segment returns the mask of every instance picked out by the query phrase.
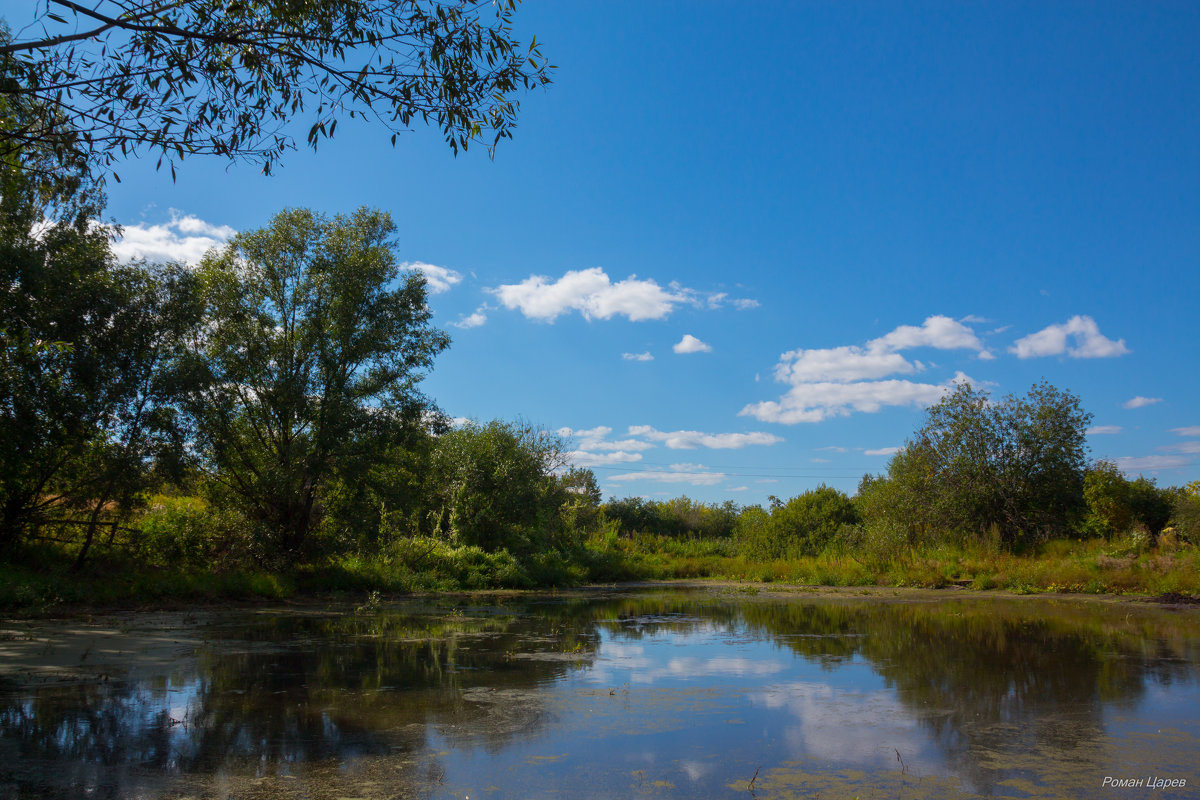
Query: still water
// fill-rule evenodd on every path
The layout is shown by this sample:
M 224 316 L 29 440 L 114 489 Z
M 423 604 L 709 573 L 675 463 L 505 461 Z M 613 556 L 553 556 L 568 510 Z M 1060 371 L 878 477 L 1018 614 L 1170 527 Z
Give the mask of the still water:
M 481 798 L 501 797 L 661 798 L 1200 797 L 1200 612 L 1130 603 L 890 592 L 824 594 L 692 587 L 495 598 L 440 598 L 361 606 L 305 606 L 144 615 L 55 623 L 0 623 L 0 798 Z M 1114 789 L 1115 780 L 1143 783 Z

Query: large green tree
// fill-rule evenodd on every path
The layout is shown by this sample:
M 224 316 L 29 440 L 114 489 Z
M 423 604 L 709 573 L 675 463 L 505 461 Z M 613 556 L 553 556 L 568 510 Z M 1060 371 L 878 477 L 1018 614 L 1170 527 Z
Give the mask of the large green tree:
M 1015 543 L 1060 535 L 1079 522 L 1084 511 L 1084 475 L 1087 464 L 1086 429 L 1092 417 L 1082 409 L 1078 397 L 1042 381 L 1026 394 L 992 401 L 987 394 L 964 383 L 928 410 L 925 422 L 904 449 L 891 460 L 886 480 L 864 481 L 859 502 L 869 527 L 905 528 L 911 540 L 949 534 L 978 534 L 996 531 L 1006 542 Z
M 45 0 L 31 19 L 8 20 L 25 37 L 0 36 L 0 96 L 43 112 L 21 124 L 0 124 L 0 153 L 17 147 L 51 153 L 68 141 L 100 164 L 148 150 L 169 162 L 203 153 L 260 164 L 266 172 L 293 143 L 292 121 L 304 121 L 310 146 L 333 134 L 341 117 L 373 119 L 395 134 L 417 121 L 436 124 L 454 152 L 480 140 L 490 148 L 511 134 L 516 121 L 519 91 L 548 84 L 552 68 L 543 58 L 535 40 L 523 45 L 511 32 L 518 0 L 106 0 L 81 4 L 72 0 Z
M 433 451 L 430 470 L 431 492 L 430 512 L 433 532 L 459 542 L 493 550 L 504 548 L 517 552 L 553 545 L 564 524 L 560 511 L 575 497 L 558 473 L 567 465 L 564 443 L 558 436 L 528 424 L 493 421 L 486 424 L 470 423 L 439 436 Z M 567 473 L 568 480 L 574 484 L 580 476 Z
M 106 232 L 83 225 L 44 223 L 33 226 L 18 217 L 5 217 L 0 244 L 0 550 L 6 549 L 38 526 L 84 526 L 89 543 L 110 500 L 123 509 L 138 490 L 150 461 L 181 452 L 183 440 L 173 408 L 178 385 L 173 367 L 198 318 L 190 274 L 178 268 L 115 264 Z
M 201 378 L 189 401 L 204 459 L 214 480 L 263 528 L 275 553 L 301 551 L 323 514 L 323 497 L 334 478 L 349 479 L 363 472 L 410 427 L 421 424 L 427 404 L 417 386 L 439 352 L 449 344 L 448 336 L 431 326 L 424 277 L 418 272 L 400 273 L 392 251 L 395 225 L 387 213 L 363 208 L 348 216 L 326 217 L 307 210 L 288 210 L 276 216 L 267 228 L 238 235 L 223 250 L 210 252 L 198 268 L 205 296 L 206 324 L 199 344 Z

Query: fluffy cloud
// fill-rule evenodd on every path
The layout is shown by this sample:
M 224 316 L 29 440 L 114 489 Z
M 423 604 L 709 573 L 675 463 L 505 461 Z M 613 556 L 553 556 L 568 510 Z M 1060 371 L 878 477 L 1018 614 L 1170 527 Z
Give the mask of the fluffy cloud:
M 892 374 L 908 374 L 920 369 L 898 353 L 874 352 L 855 346 L 843 346 L 828 349 L 794 350 L 783 353 L 775 369 L 776 380 L 786 383 L 829 381 L 845 382 L 878 378 Z
M 583 467 L 602 466 L 640 461 L 643 456 L 639 453 L 632 453 L 621 450 L 607 453 L 594 453 L 583 450 L 576 450 L 567 454 L 574 466 Z
M 984 346 L 972 330 L 962 323 L 940 315 L 928 317 L 920 326 L 901 325 L 886 335 L 868 343 L 868 349 L 876 351 L 892 352 L 920 347 L 931 347 L 944 350 L 961 349 L 983 350 Z
M 1160 447 L 1158 449 L 1163 451 L 1190 454 L 1200 454 L 1200 441 L 1187 441 L 1179 444 Z
M 157 225 L 136 224 L 123 226 L 122 236 L 114 242 L 112 249 L 117 258 L 124 262 L 139 259 L 150 261 L 197 264 L 209 249 L 223 245 L 236 234 L 236 230 L 228 226 L 214 225 L 204 221 L 193 215 L 184 215 L 172 208 L 169 222 Z
M 1185 427 L 1174 428 L 1169 431 L 1181 436 L 1194 437 L 1200 436 L 1200 426 L 1189 426 Z
M 650 426 L 629 426 L 628 435 L 654 442 L 660 442 L 670 449 L 694 449 L 700 447 L 715 449 L 738 449 L 753 445 L 772 445 L 784 441 L 781 437 L 763 432 L 715 434 L 684 430 L 669 432 L 660 431 Z
M 1094 426 L 1086 430 L 1086 435 L 1100 435 L 1117 434 L 1123 431 L 1122 426 L 1108 425 L 1103 425 L 1101 426 Z
M 695 486 L 712 486 L 721 482 L 726 478 L 725 473 L 697 471 L 669 471 L 647 470 L 635 472 L 624 473 L 608 478 L 614 482 L 625 482 L 643 480 L 665 483 L 680 483 Z
M 972 350 L 981 358 L 992 358 L 979 337 L 964 322 L 935 314 L 918 326 L 903 325 L 865 344 L 815 349 L 797 349 L 782 353 L 775 369 L 775 380 L 792 386 L 779 400 L 748 404 L 739 412 L 766 421 L 787 424 L 815 422 L 856 412 L 874 413 L 886 406 L 927 406 L 937 401 L 959 381 L 967 379 L 960 372 L 950 381 L 937 384 L 885 378 L 892 375 L 907 375 L 927 370 L 921 361 L 911 361 L 899 351 L 921 347 L 945 350 Z
M 661 445 L 673 450 L 689 450 L 698 448 L 719 449 L 740 449 L 747 446 L 776 444 L 785 440 L 775 435 L 762 432 L 738 433 L 708 433 L 684 430 L 669 432 L 660 431 L 650 426 L 630 426 L 623 438 L 615 439 L 609 438 L 614 431 L 608 425 L 585 429 L 559 428 L 556 433 L 575 442 L 575 450 L 568 455 L 575 466 L 600 466 L 641 460 L 641 452 Z M 699 465 L 671 464 L 669 472 L 693 472 L 704 471 Z M 711 485 L 707 481 L 715 481 L 711 478 L 699 478 L 700 485 Z M 662 477 L 649 479 L 664 481 Z
M 870 341 L 864 346 L 844 346 L 820 349 L 799 349 L 782 353 L 774 374 L 778 381 L 793 384 L 813 382 L 847 382 L 877 379 L 889 375 L 915 373 L 925 368 L 921 362 L 911 362 L 899 354 L 900 350 L 927 347 L 946 350 L 969 349 L 990 357 L 983 344 L 971 329 L 959 322 L 944 316 L 930 316 L 919 326 L 904 325 L 879 338 Z
M 590 451 L 594 450 L 611 451 L 623 450 L 628 451 L 639 451 L 652 448 L 656 445 L 649 442 L 632 439 L 626 439 L 615 441 L 607 441 L 606 438 L 612 431 L 611 427 L 599 426 L 591 429 L 580 429 L 574 430 L 568 427 L 560 428 L 557 432 L 560 436 L 575 438 L 579 443 L 579 449 Z
M 1136 409 L 1156 404 L 1162 402 L 1163 398 L 1155 398 L 1140 396 L 1136 396 L 1122 404 L 1124 409 Z
M 680 304 L 694 302 L 693 293 L 681 287 L 664 288 L 652 280 L 638 280 L 635 275 L 614 284 L 601 267 L 567 272 L 560 278 L 552 281 L 548 276 L 534 275 L 517 284 L 507 284 L 488 290 L 508 309 L 518 310 L 528 318 L 549 322 L 570 311 L 578 311 L 587 319 L 608 319 L 614 316 L 624 316 L 633 321 L 665 318 Z
M 759 301 L 749 298 L 736 298 L 731 301 L 735 308 L 739 310 L 749 310 L 760 307 Z
M 805 422 L 818 422 L 837 416 L 847 416 L 853 412 L 876 413 L 886 406 L 909 406 L 924 407 L 937 402 L 959 382 L 969 380 L 960 372 L 947 382 L 935 385 L 901 380 L 869 381 L 854 383 L 802 383 L 793 387 L 778 401 L 766 401 L 747 405 L 738 414 L 742 416 L 752 416 L 762 421 L 789 424 Z
M 449 323 L 453 326 L 462 329 L 468 329 L 481 326 L 487 321 L 487 315 L 482 307 L 471 314 L 462 318 L 455 322 Z
M 864 451 L 864 454 L 870 456 L 888 456 L 893 455 L 898 452 L 901 448 L 897 446 L 895 447 L 887 447 L 875 449 L 868 449 Z
M 432 294 L 444 293 L 462 281 L 462 275 L 455 270 L 418 261 L 419 262 L 404 262 L 399 265 L 401 269 L 418 271 L 424 274 L 428 290 Z
M 680 354 L 684 354 L 704 352 L 712 352 L 712 347 L 690 334 L 685 334 L 681 340 L 673 346 L 673 352 Z
M 654 360 L 654 356 L 648 351 L 636 354 L 632 353 L 623 353 L 621 357 L 625 360 L 644 362 Z
M 1144 456 L 1142 457 L 1120 457 L 1113 459 L 1119 469 L 1127 473 L 1163 469 L 1169 469 L 1186 466 L 1192 463 L 1191 459 L 1181 456 Z
M 1009 350 L 1021 359 L 1066 354 L 1073 358 L 1099 358 L 1120 356 L 1130 352 L 1123 339 L 1115 341 L 1108 339 L 1100 333 L 1097 323 L 1089 316 L 1076 315 L 1065 324 L 1053 325 L 1017 340 Z

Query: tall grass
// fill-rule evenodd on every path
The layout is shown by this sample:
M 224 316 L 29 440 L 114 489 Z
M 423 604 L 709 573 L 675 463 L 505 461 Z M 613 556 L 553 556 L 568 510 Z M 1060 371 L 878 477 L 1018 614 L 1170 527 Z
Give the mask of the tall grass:
M 60 608 L 212 601 L 230 598 L 270 600 L 301 594 L 526 589 L 641 580 L 704 579 L 834 586 L 960 587 L 974 589 L 1003 589 L 1022 593 L 1053 592 L 1200 596 L 1200 548 L 1163 535 L 1156 543 L 1135 534 L 1114 540 L 1052 541 L 1033 551 L 1018 554 L 982 541 L 946 542 L 896 550 L 889 558 L 845 546 L 830 546 L 819 556 L 759 561 L 738 554 L 733 539 L 643 535 L 625 538 L 604 530 L 573 551 L 533 553 L 521 556 L 424 538 L 400 539 L 376 553 L 338 556 L 316 562 L 272 570 L 230 566 L 225 560 L 203 566 L 191 560 L 178 566 L 152 565 L 132 555 L 108 554 L 89 562 L 81 573 L 69 572 L 74 553 L 49 543 L 27 548 L 16 561 L 0 565 L 0 609 L 45 612 Z

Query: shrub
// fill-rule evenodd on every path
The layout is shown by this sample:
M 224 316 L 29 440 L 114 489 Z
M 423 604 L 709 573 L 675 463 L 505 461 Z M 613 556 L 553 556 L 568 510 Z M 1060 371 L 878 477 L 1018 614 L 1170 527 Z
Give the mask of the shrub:
M 859 520 L 853 503 L 845 494 L 836 489 L 822 485 L 774 507 L 769 516 L 759 508 L 756 514 L 748 509 L 742 513 L 746 521 L 738 520 L 739 551 L 744 555 L 762 559 L 812 556 L 821 552 L 844 525 L 852 525 Z

